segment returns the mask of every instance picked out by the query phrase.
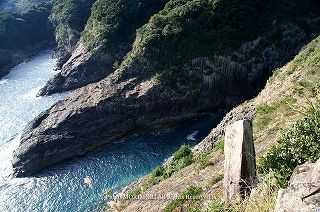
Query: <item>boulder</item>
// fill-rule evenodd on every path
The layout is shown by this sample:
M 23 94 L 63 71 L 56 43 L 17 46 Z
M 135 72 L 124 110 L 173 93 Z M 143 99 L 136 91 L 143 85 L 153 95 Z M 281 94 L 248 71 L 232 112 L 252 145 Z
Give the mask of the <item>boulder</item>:
M 320 212 L 320 159 L 315 163 L 307 163 L 299 166 L 295 169 L 293 174 L 290 180 L 290 186 L 286 189 L 280 189 L 278 194 L 275 211 L 280 212 L 296 212 L 300 211 L 309 212 Z

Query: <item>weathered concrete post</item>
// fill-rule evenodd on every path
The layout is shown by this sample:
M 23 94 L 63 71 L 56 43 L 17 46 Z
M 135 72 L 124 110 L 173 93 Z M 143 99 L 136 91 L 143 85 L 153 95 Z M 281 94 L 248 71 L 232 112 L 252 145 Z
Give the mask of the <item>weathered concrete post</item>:
M 255 152 L 253 140 L 252 123 L 248 120 L 242 120 L 234 123 L 226 127 L 224 152 L 225 156 L 224 177 L 224 194 L 225 202 L 237 201 L 245 197 L 245 195 L 249 194 L 254 182 L 256 178 L 256 165 Z

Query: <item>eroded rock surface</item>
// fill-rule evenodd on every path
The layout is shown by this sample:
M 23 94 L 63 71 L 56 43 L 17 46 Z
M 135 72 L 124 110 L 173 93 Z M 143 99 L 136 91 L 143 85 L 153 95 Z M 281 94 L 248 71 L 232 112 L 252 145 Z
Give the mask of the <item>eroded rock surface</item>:
M 254 183 L 253 181 L 256 177 L 256 165 L 255 150 L 253 140 L 252 123 L 248 120 L 240 120 L 226 127 L 225 141 L 224 148 L 225 159 L 224 174 L 224 198 L 227 203 L 240 200 L 250 193 L 250 191 Z
M 315 163 L 307 163 L 299 166 L 295 169 L 293 174 L 290 180 L 290 186 L 286 189 L 282 189 L 279 191 L 275 211 L 280 212 L 302 212 L 300 211 L 309 212 L 320 212 L 320 159 Z

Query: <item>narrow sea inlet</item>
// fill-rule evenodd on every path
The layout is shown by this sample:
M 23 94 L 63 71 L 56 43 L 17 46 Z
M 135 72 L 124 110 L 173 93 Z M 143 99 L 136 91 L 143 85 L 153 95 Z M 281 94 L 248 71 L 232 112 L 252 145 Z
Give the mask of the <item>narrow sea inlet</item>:
M 55 166 L 41 173 L 37 177 L 17 179 L 12 177 L 11 159 L 12 153 L 19 143 L 20 134 L 28 122 L 57 101 L 64 98 L 67 94 L 62 94 L 46 97 L 35 97 L 38 91 L 54 73 L 53 69 L 56 63 L 52 56 L 53 51 L 46 51 L 29 61 L 15 67 L 7 76 L 0 80 L 0 200 L 0 211 L 33 211 L 100 211 L 105 207 L 104 192 L 110 190 L 118 192 L 124 187 L 138 178 L 148 173 L 163 162 L 183 144 L 194 145 L 201 141 L 222 118 L 222 114 L 208 114 L 199 120 L 186 123 L 178 127 L 159 133 L 149 134 L 137 136 L 108 145 L 102 149 L 82 157 Z M 84 181 L 87 176 L 92 180 L 92 189 Z

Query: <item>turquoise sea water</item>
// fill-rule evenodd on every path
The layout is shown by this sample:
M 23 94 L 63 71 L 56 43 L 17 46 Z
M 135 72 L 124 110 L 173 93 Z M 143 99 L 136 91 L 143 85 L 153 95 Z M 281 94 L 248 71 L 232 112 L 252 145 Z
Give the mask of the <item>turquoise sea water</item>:
M 211 130 L 221 119 L 223 115 L 210 113 L 199 120 L 187 123 L 164 132 L 137 136 L 108 145 L 102 149 L 80 158 L 76 158 L 67 162 L 55 166 L 41 173 L 37 177 L 18 179 L 11 177 L 12 169 L 10 162 L 13 150 L 18 146 L 20 135 L 25 125 L 37 115 L 58 100 L 64 98 L 66 94 L 61 94 L 48 97 L 35 97 L 38 91 L 54 73 L 55 60 L 51 56 L 53 52 L 47 51 L 31 60 L 16 67 L 4 78 L 0 80 L 0 211 L 21 211 L 25 212 L 46 211 L 101 211 L 104 206 L 103 192 L 111 189 L 116 192 L 143 175 L 147 174 L 164 161 L 183 144 L 195 145 L 208 134 Z M 93 183 L 93 189 L 89 188 L 83 181 L 87 176 L 91 178 Z

